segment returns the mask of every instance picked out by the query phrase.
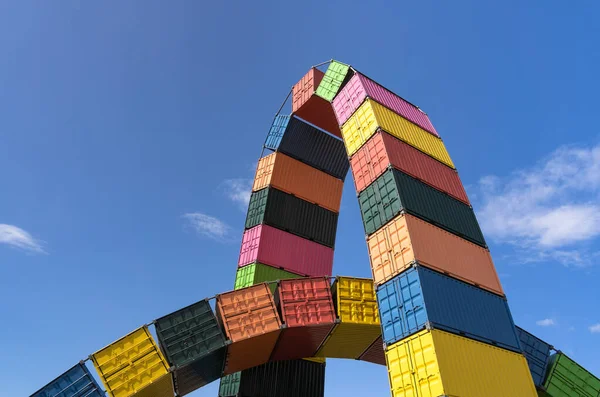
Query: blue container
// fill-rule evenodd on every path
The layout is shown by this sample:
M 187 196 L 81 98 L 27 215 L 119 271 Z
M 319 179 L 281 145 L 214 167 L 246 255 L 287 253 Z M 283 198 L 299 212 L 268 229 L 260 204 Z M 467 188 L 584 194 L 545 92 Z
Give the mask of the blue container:
M 343 141 L 316 128 L 298 118 L 285 115 L 277 115 L 273 123 L 263 147 L 283 153 L 295 159 L 331 175 L 343 181 L 350 167 Z
M 506 299 L 497 295 L 421 266 L 415 266 L 378 287 L 377 294 L 383 332 L 383 340 L 388 346 L 427 327 L 443 330 L 520 353 L 520 346 L 515 327 Z
M 519 327 L 516 327 L 517 334 L 519 338 L 522 350 L 527 360 L 535 386 L 543 386 L 546 370 L 549 360 L 550 352 L 553 348 L 551 345 Z
M 105 393 L 100 388 L 90 373 L 85 365 L 80 363 L 76 365 L 33 394 L 31 397 L 105 397 Z

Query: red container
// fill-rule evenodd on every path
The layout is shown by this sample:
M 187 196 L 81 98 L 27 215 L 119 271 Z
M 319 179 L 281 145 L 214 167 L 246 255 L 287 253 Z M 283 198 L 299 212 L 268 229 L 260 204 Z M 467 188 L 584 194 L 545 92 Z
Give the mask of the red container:
M 381 365 L 386 365 L 385 354 L 383 348 L 383 343 L 382 338 L 380 335 L 367 350 L 359 356 L 359 360 L 365 361 Z
M 439 136 L 426 114 L 417 107 L 361 74 L 356 73 L 335 97 L 332 103 L 336 117 L 340 125 L 344 124 L 348 119 L 367 97 L 372 99 L 397 113 L 414 124 L 419 126 L 434 135 Z
M 324 99 L 316 95 L 315 92 L 323 77 L 324 73 L 313 67 L 292 89 L 292 111 L 296 116 L 336 136 L 341 137 L 341 132 L 331 104 Z
M 457 172 L 400 140 L 384 132 L 379 131 L 353 155 L 350 162 L 357 192 L 361 192 L 377 178 L 385 172 L 390 165 L 439 190 L 465 203 L 470 205 L 467 195 Z
M 293 279 L 281 281 L 275 294 L 278 308 L 281 314 L 284 326 L 281 334 L 270 360 L 287 360 L 304 358 L 313 356 L 334 327 L 336 315 L 331 293 L 331 286 L 328 278 L 309 278 L 305 279 Z
M 243 236 L 240 255 L 238 263 L 239 267 L 257 262 L 286 270 L 299 275 L 316 276 L 330 276 L 332 272 L 334 249 L 266 225 L 259 225 L 246 231 Z

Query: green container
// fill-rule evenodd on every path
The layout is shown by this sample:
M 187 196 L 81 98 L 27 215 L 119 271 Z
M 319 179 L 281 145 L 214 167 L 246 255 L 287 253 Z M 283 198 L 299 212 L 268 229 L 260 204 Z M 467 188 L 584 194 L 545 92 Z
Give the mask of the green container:
M 301 278 L 302 276 L 280 269 L 270 266 L 258 263 L 247 265 L 237 269 L 235 284 L 235 289 L 245 288 L 258 283 L 274 281 L 284 279 Z M 277 283 L 270 283 L 270 287 L 272 293 L 276 289 Z
M 547 394 L 553 397 L 596 397 L 600 396 L 600 379 L 589 372 L 564 354 L 562 353 L 557 353 L 550 357 L 549 367 L 544 385 Z
M 346 78 L 348 76 L 349 66 L 332 60 L 321 82 L 316 91 L 316 95 L 317 95 L 330 102 L 332 101 L 340 89 Z
M 231 374 L 221 378 L 219 392 L 219 397 L 234 397 L 238 395 L 240 386 L 241 378 L 241 372 L 236 372 L 238 373 Z
M 373 233 L 402 212 L 407 212 L 439 227 L 479 245 L 486 247 L 485 241 L 472 208 L 460 201 L 396 169 L 389 169 L 359 194 L 359 202 L 366 234 L 369 235 Z

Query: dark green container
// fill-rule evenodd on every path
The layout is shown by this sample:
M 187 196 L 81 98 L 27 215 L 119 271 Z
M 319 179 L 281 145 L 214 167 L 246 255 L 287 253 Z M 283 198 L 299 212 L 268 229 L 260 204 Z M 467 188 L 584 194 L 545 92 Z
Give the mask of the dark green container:
M 553 397 L 596 397 L 600 396 L 600 379 L 589 372 L 574 361 L 562 353 L 555 353 L 550 359 L 548 370 L 544 387 L 547 393 Z
M 236 372 L 238 373 L 231 374 L 221 378 L 219 392 L 219 397 L 234 397 L 238 395 L 240 386 L 241 378 L 241 372 Z
M 458 200 L 421 182 L 398 170 L 390 168 L 363 191 L 359 196 L 359 202 L 365 230 L 367 235 L 372 234 L 403 211 L 409 213 L 461 237 L 481 246 L 486 247 L 485 241 L 472 208 Z
M 257 192 L 253 192 L 251 196 L 245 226 L 247 230 L 260 224 L 266 224 L 285 231 L 330 247 L 334 247 L 337 224 L 338 214 L 334 212 L 271 187 L 268 187 Z
M 323 78 L 316 91 L 316 95 L 317 95 L 330 102 L 334 99 L 335 96 L 342 87 L 349 79 L 349 66 L 336 61 L 332 61 L 329 66 Z
M 221 377 L 226 354 L 226 349 L 225 345 L 226 339 L 207 300 L 203 300 L 158 319 L 155 324 L 157 336 L 162 350 L 170 366 L 174 368 L 174 383 L 178 395 L 183 396 Z

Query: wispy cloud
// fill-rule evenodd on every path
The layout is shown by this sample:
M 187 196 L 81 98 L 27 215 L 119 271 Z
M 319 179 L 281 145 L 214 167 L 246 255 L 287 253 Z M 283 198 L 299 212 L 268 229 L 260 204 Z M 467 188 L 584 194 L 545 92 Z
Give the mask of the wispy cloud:
M 589 327 L 589 331 L 594 334 L 595 333 L 600 333 L 600 322 Z
M 5 244 L 15 248 L 17 248 L 30 253 L 46 253 L 43 247 L 43 242 L 34 238 L 26 231 L 14 225 L 0 224 L 0 244 Z
M 221 189 L 224 193 L 227 198 L 235 203 L 242 211 L 246 211 L 250 198 L 252 187 L 253 180 L 244 178 L 238 178 L 236 179 L 227 179 L 221 183 Z
M 479 218 L 484 232 L 494 240 L 512 245 L 523 251 L 526 261 L 554 260 L 566 265 L 585 266 L 590 264 L 600 253 L 589 251 L 585 244 L 600 236 L 600 145 L 590 148 L 567 146 L 562 147 L 552 153 L 536 165 L 528 169 L 518 170 L 508 177 L 486 176 L 480 180 L 476 194 Z
M 549 318 L 547 318 L 545 319 L 536 321 L 536 325 L 543 327 L 546 327 L 553 326 L 556 324 L 554 320 Z
M 217 218 L 198 212 L 186 213 L 183 216 L 191 227 L 201 236 L 206 237 L 221 242 L 225 242 L 229 240 L 231 232 L 230 226 Z

